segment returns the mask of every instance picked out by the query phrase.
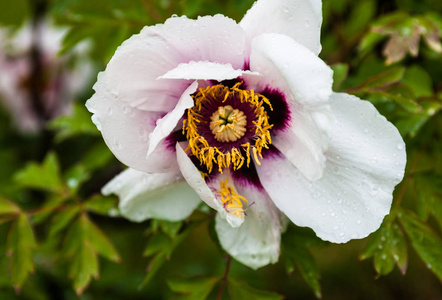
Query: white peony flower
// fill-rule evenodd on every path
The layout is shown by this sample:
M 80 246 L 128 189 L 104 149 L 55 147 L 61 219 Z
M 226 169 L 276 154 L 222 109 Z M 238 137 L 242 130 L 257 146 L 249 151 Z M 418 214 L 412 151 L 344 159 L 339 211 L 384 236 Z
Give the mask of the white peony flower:
M 0 46 L 0 101 L 12 116 L 16 126 L 24 132 L 34 132 L 39 130 L 44 126 L 45 122 L 62 114 L 68 113 L 75 93 L 84 88 L 91 78 L 92 70 L 89 64 L 84 64 L 83 68 L 78 68 L 78 64 L 71 68 L 67 68 L 73 55 L 58 56 L 57 52 L 61 49 L 61 41 L 66 32 L 65 28 L 55 27 L 48 19 L 34 24 L 25 24 L 19 31 L 12 34 L 6 28 L 0 29 L 0 38 L 2 42 Z M 75 55 L 84 56 L 87 45 L 83 42 L 75 50 Z
M 201 17 L 194 21 L 185 17 L 172 17 L 163 24 L 144 28 L 138 35 L 134 35 L 119 47 L 104 72 L 99 74 L 94 96 L 86 103 L 107 144 L 119 160 L 131 167 L 102 188 L 105 194 L 116 193 L 121 197 L 120 207 L 123 215 L 134 221 L 156 218 L 175 220 L 186 219 L 201 199 L 217 211 L 216 228 L 222 247 L 239 261 L 255 269 L 278 260 L 280 239 L 286 215 L 295 225 L 311 227 L 323 240 L 339 243 L 366 236 L 377 229 L 390 209 L 393 189 L 403 178 L 406 159 L 404 143 L 396 128 L 377 112 L 372 104 L 349 95 L 332 93 L 332 70 L 317 56 L 320 51 L 321 2 L 317 0 L 258 0 L 239 24 L 222 15 Z

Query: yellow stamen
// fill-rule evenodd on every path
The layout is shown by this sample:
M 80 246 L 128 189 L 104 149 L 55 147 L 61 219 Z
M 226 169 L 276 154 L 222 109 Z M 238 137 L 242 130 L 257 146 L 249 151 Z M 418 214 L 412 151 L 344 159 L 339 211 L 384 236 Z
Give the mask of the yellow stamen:
M 261 152 L 263 148 L 268 148 L 271 143 L 270 130 L 274 125 L 269 124 L 267 113 L 263 106 L 265 102 L 271 110 L 273 109 L 268 99 L 252 90 L 243 90 L 238 87 L 242 84 L 238 83 L 231 88 L 225 86 L 221 84 L 199 89 L 198 93 L 192 96 L 196 105 L 187 111 L 187 120 L 183 120 L 183 130 L 189 143 L 187 149 L 200 161 L 201 165 L 205 165 L 209 174 L 213 171 L 213 167 L 217 165 L 220 173 L 226 168 L 232 166 L 234 171 L 241 168 L 246 161 L 248 167 L 252 157 L 259 165 L 260 163 L 258 158 L 262 158 Z M 247 118 L 244 112 L 234 108 L 230 105 L 223 106 L 219 106 L 210 118 L 210 122 L 206 121 L 200 112 L 205 102 L 210 102 L 217 101 L 224 102 L 232 98 L 238 100 L 242 103 L 247 102 L 253 110 L 255 116 L 255 120 L 250 120 L 254 127 L 253 139 L 241 144 L 241 148 L 233 147 L 228 150 L 221 151 L 218 147 L 209 145 L 207 141 L 198 131 L 198 126 L 208 126 L 217 141 L 223 143 L 231 143 L 239 140 L 246 134 L 247 126 Z
M 244 217 L 244 213 L 243 202 L 245 203 L 249 202 L 245 198 L 237 193 L 232 186 L 228 186 L 228 177 L 226 180 L 220 182 L 220 190 L 218 190 L 221 199 L 220 199 L 223 206 L 226 210 L 228 212 L 231 214 L 243 219 Z

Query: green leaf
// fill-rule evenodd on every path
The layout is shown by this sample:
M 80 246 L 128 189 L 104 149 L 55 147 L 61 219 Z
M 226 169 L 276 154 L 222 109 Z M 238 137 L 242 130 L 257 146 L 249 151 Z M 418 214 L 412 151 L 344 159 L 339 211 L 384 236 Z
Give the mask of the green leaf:
M 82 164 L 77 164 L 68 170 L 65 175 L 66 182 L 67 186 L 73 194 L 77 194 L 76 193 L 82 184 L 90 178 L 90 174 Z
M 417 210 L 419 217 L 425 221 L 427 220 L 430 214 L 434 216 L 438 222 L 441 229 L 442 229 L 442 178 L 437 176 L 423 175 L 415 176 L 415 180 L 416 190 L 418 198 L 418 210 Z
M 0 24 L 4 26 L 13 26 L 18 27 L 23 24 L 24 21 L 29 17 L 30 13 L 30 9 L 29 4 L 27 0 L 15 0 L 13 1 L 0 1 Z
M 0 196 L 0 215 L 5 214 L 16 214 L 20 212 L 20 208 L 17 205 L 10 201 Z
M 425 69 L 418 65 L 414 65 L 406 69 L 402 82 L 411 88 L 413 92 L 416 97 L 430 97 L 434 94 L 433 89 L 433 83 L 431 77 Z
M 410 212 L 404 209 L 402 209 L 400 214 L 398 215 L 406 233 L 410 240 L 414 248 L 426 265 L 441 281 L 442 279 L 442 242 L 439 236 L 437 236 L 429 226 L 420 220 Z
M 84 290 L 89 284 L 91 279 L 93 278 L 97 279 L 99 275 L 98 253 L 111 260 L 116 261 L 120 260 L 119 255 L 103 233 L 89 220 L 85 214 L 82 214 L 71 226 L 66 238 L 63 252 L 69 263 L 69 275 L 73 282 L 74 289 L 78 295 L 82 294 Z
M 163 220 L 159 220 L 159 225 L 162 231 L 172 238 L 173 238 L 177 235 L 183 224 L 184 223 L 180 221 L 176 222 L 167 221 Z
M 55 153 L 49 153 L 45 158 L 42 164 L 40 165 L 34 162 L 28 163 L 26 167 L 17 173 L 15 174 L 14 178 L 17 183 L 25 187 L 45 190 L 49 191 L 62 193 L 64 189 L 60 175 L 60 169 L 58 161 Z
M 420 103 L 423 110 L 423 113 L 412 114 L 408 114 L 401 117 L 395 124 L 402 136 L 408 135 L 412 137 L 416 137 L 420 130 L 432 117 L 436 115 L 438 111 L 440 111 L 442 107 L 442 103 L 434 101 L 427 101 Z
M 52 219 L 51 226 L 49 232 L 49 239 L 50 239 L 54 238 L 57 234 L 67 227 L 72 220 L 76 217 L 79 212 L 79 207 L 77 206 L 68 206 L 56 214 Z
M 49 123 L 49 128 L 57 131 L 56 136 L 56 141 L 59 142 L 76 135 L 85 134 L 96 135 L 100 134 L 96 127 L 91 120 L 91 114 L 87 110 L 84 105 L 78 103 L 74 103 L 72 114 L 60 116 Z
M 386 87 L 380 90 L 376 90 L 368 91 L 371 95 L 376 95 L 380 96 L 384 98 L 395 102 L 406 110 L 412 113 L 422 113 L 423 111 L 422 107 L 415 101 L 415 96 L 412 90 L 408 86 L 399 83 L 392 86 Z
M 150 238 L 146 247 L 143 253 L 143 256 L 151 256 L 158 253 L 164 253 L 169 260 L 172 251 L 173 245 L 172 239 L 168 236 L 162 233 L 157 233 Z
M 286 258 L 286 264 L 287 272 L 290 273 L 293 271 L 295 266 L 298 268 L 303 278 L 312 290 L 317 298 L 321 298 L 321 289 L 319 281 L 320 274 L 314 259 L 307 247 L 316 246 L 325 244 L 324 242 L 318 239 L 311 229 L 292 226 L 291 225 L 283 236 L 282 247 L 283 245 L 284 254 Z
M 49 197 L 44 203 L 36 212 L 32 214 L 31 219 L 33 224 L 35 225 L 40 224 L 47 220 L 53 213 L 56 209 L 57 210 L 66 199 L 65 195 L 55 194 L 50 194 Z
M 86 217 L 82 217 L 81 220 L 83 223 L 84 229 L 86 233 L 86 237 L 90 244 L 93 249 L 98 253 L 104 257 L 112 261 L 116 262 L 120 262 L 121 258 L 115 248 L 102 231 Z
M 300 272 L 303 278 L 307 283 L 313 291 L 317 298 L 322 298 L 320 283 L 319 284 L 320 275 L 319 270 L 313 257 L 309 251 L 305 248 L 301 247 L 294 247 L 289 250 L 294 251 L 290 254 L 294 260 L 296 265 Z
M 104 166 L 114 157 L 112 153 L 109 149 L 104 142 L 100 141 L 99 143 L 95 145 L 85 153 L 82 159 L 81 163 L 88 171 L 92 171 L 99 168 Z
M 366 247 L 362 252 L 359 257 L 362 261 L 374 256 L 374 266 L 378 275 L 387 275 L 393 270 L 395 263 L 404 275 L 407 267 L 408 257 L 407 250 L 404 238 L 402 233 L 397 225 L 392 223 L 392 216 L 391 218 L 387 218 L 378 230 L 370 235 Z
M 98 280 L 99 274 L 99 268 L 98 259 L 96 254 L 94 250 L 88 243 L 83 242 L 76 252 L 72 255 L 69 271 L 69 277 L 73 279 L 73 285 L 75 292 L 76 290 L 77 295 L 81 295 L 89 284 L 92 277 Z
M 173 237 L 173 238 L 161 232 L 157 232 L 154 236 L 151 237 L 147 246 L 144 252 L 144 256 L 149 256 L 154 255 L 148 266 L 148 271 L 146 276 L 141 285 L 141 286 L 145 286 L 153 277 L 167 260 L 169 260 L 172 254 L 175 249 L 196 227 L 203 222 L 193 222 L 188 224 L 184 230 L 180 233 Z M 158 222 L 152 222 L 152 225 L 156 223 Z
M 99 195 L 96 195 L 91 198 L 84 203 L 85 206 L 87 210 L 95 213 L 107 216 L 116 217 L 120 215 L 117 205 L 118 201 L 116 197 L 111 197 Z
M 180 278 L 168 279 L 167 283 L 169 287 L 173 292 L 183 294 L 185 294 L 176 298 L 182 300 L 186 299 L 191 300 L 205 300 L 213 289 L 216 284 L 220 281 L 220 277 L 194 277 L 192 278 Z
M 387 88 L 394 84 L 399 83 L 403 76 L 405 72 L 405 67 L 392 67 L 381 73 L 368 79 L 358 86 L 347 90 L 348 93 L 361 93 L 373 91 L 380 90 Z
M 335 91 L 339 91 L 342 84 L 347 77 L 348 75 L 349 68 L 348 64 L 344 64 L 342 63 L 340 64 L 335 64 L 331 66 L 332 69 L 334 73 L 333 74 L 333 90 Z
M 228 279 L 228 290 L 230 294 L 232 300 L 242 300 L 246 299 L 263 300 L 281 300 L 284 298 L 280 295 L 272 292 L 263 291 L 252 288 L 243 281 L 234 279 Z
M 7 254 L 10 258 L 10 272 L 13 285 L 16 290 L 19 290 L 25 282 L 30 273 L 34 272 L 33 252 L 37 245 L 35 241 L 33 232 L 26 215 L 22 213 L 14 223 L 11 228 L 8 237 L 6 246 Z

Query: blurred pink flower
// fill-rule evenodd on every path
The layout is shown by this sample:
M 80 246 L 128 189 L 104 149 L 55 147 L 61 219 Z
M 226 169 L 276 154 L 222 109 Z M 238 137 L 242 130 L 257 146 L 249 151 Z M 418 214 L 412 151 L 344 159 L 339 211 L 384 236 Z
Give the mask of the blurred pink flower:
M 150 218 L 181 220 L 190 215 L 201 199 L 217 211 L 216 228 L 222 247 L 239 261 L 255 269 L 278 260 L 280 239 L 287 218 L 297 225 L 310 227 L 324 240 L 340 243 L 366 236 L 377 229 L 390 209 L 393 189 L 402 180 L 406 159 L 405 146 L 399 132 L 370 103 L 349 95 L 332 92 L 332 70 L 317 56 L 320 51 L 321 2 L 317 0 L 258 0 L 239 24 L 223 15 L 201 17 L 194 21 L 185 17 L 172 17 L 163 24 L 147 27 L 121 45 L 94 86 L 96 94 L 86 103 L 107 144 L 119 160 L 130 167 L 103 188 L 105 194 L 115 193 L 119 195 L 121 213 L 131 220 L 140 221 Z
M 34 132 L 42 128 L 47 121 L 61 114 L 68 113 L 75 93 L 85 86 L 90 78 L 92 69 L 86 63 L 81 69 L 76 66 L 72 68 L 66 66 L 73 55 L 58 56 L 57 53 L 60 49 L 62 40 L 65 30 L 51 25 L 47 22 L 41 22 L 34 26 L 27 24 L 16 33 L 12 33 L 3 28 L 0 32 L 0 38 L 3 42 L 0 46 L 0 100 L 5 108 L 9 111 L 17 127 L 24 132 Z

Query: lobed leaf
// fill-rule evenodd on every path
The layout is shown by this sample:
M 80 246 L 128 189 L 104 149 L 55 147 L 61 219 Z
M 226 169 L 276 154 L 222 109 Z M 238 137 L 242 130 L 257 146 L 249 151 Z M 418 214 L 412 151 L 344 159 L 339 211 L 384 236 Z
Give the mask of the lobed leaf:
M 192 278 L 180 278 L 168 279 L 167 282 L 168 286 L 174 293 L 184 294 L 176 298 L 178 299 L 199 300 L 205 300 L 213 289 L 215 285 L 219 282 L 221 278 L 217 277 L 194 277 Z
M 409 238 L 413 247 L 429 269 L 442 281 L 442 241 L 439 236 L 438 237 L 429 226 L 417 218 L 414 214 L 407 210 L 402 209 L 400 214 L 398 215 L 402 225 L 403 225 L 405 232 Z
M 229 279 L 227 287 L 232 300 L 254 299 L 255 300 L 281 300 L 284 298 L 281 295 L 271 292 L 264 291 L 253 288 L 243 281 L 234 279 Z
M 378 275 L 387 275 L 393 270 L 395 263 L 404 275 L 405 274 L 408 261 L 408 256 L 405 241 L 402 233 L 397 225 L 397 224 L 392 223 L 392 216 L 391 218 L 387 218 L 378 230 L 370 235 L 366 247 L 359 256 L 360 260 L 364 260 L 374 256 L 374 266 Z
M 38 164 L 33 162 L 27 164 L 25 168 L 15 174 L 14 177 L 15 181 L 22 186 L 30 188 L 40 189 L 49 191 L 54 192 L 62 193 L 64 189 L 61 178 L 60 173 L 60 167 L 55 153 L 49 153 L 45 158 L 42 164 Z
M 96 195 L 86 201 L 84 204 L 87 210 L 95 213 L 107 216 L 116 217 L 120 215 L 117 205 L 118 202 L 117 199 L 118 198 L 99 195 Z
M 10 257 L 10 272 L 13 285 L 16 290 L 20 290 L 30 273 L 34 272 L 33 252 L 37 246 L 32 229 L 27 217 L 24 213 L 21 213 L 17 219 L 13 224 L 10 230 L 7 241 L 6 246 L 7 255 Z
M 0 215 L 9 214 L 16 214 L 20 212 L 20 208 L 14 203 L 0 196 Z
M 92 278 L 98 279 L 99 274 L 99 267 L 97 253 L 113 261 L 120 262 L 120 257 L 113 246 L 102 232 L 89 220 L 85 214 L 82 214 L 73 224 L 70 229 L 66 238 L 63 251 L 65 256 L 69 261 L 69 275 L 73 282 L 74 289 L 78 295 L 82 294 L 84 290 L 89 284 Z

